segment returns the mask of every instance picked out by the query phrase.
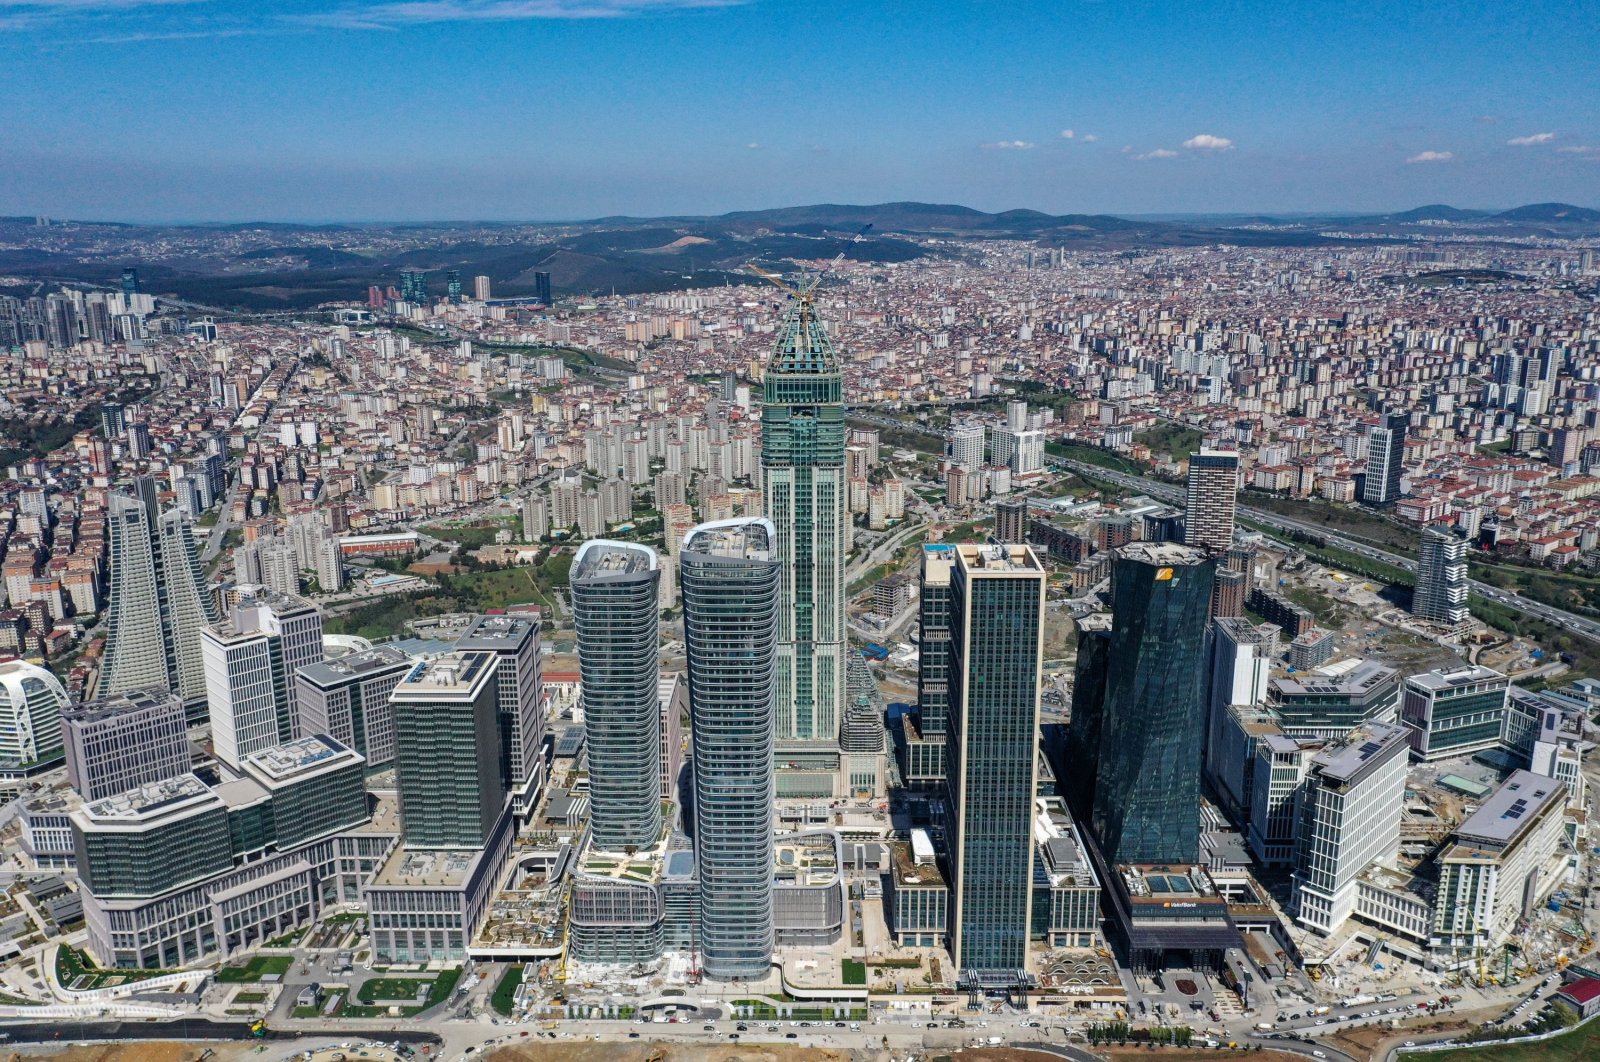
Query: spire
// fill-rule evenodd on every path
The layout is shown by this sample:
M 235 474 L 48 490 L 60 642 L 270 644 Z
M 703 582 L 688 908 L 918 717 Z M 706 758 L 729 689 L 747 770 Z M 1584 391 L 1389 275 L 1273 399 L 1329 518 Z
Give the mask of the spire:
M 801 375 L 822 375 L 841 372 L 838 356 L 817 314 L 812 292 L 806 291 L 793 298 L 779 326 L 769 370 L 774 373 Z

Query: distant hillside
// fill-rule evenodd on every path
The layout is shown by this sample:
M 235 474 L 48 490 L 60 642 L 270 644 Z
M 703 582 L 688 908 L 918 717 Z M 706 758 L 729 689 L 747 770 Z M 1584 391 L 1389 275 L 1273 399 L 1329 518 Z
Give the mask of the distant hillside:
M 1540 203 L 1526 205 L 1499 213 L 1495 217 L 1502 220 L 1528 222 L 1600 224 L 1600 210 L 1596 210 L 1562 203 Z
M 1442 204 L 1432 204 L 1393 214 L 1383 215 L 1384 219 L 1395 222 L 1444 221 L 1465 221 L 1488 216 L 1488 211 L 1464 209 Z

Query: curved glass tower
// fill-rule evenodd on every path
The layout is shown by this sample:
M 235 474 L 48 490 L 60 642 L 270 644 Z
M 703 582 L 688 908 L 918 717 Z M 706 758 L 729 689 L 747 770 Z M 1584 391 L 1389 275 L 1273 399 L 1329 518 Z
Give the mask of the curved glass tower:
M 570 581 L 582 682 L 589 762 L 592 845 L 606 851 L 646 850 L 656 844 L 661 828 L 661 730 L 658 657 L 659 569 L 655 552 L 641 545 L 598 539 L 585 542 L 572 565 Z
M 774 793 L 775 663 L 778 628 L 780 570 L 772 522 L 758 517 L 699 524 L 686 535 L 679 560 L 687 656 L 694 781 L 694 844 L 699 877 L 700 931 L 698 944 L 705 976 L 722 980 L 763 978 L 769 971 L 774 941 L 772 878 L 773 852 L 772 816 Z

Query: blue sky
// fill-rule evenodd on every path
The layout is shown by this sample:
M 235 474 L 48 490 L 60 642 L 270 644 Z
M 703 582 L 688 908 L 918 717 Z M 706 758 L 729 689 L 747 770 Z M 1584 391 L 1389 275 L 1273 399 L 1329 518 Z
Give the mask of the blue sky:
M 324 219 L 563 219 L 615 214 L 709 213 L 789 204 L 913 199 L 1060 212 L 1395 210 L 1431 202 L 1494 208 L 1553 199 L 1600 207 L 1600 24 L 1586 0 L 1430 3 L 1083 0 L 884 3 L 873 0 L 258 0 L 0 0 L 0 97 L 7 127 L 0 149 L 0 213 L 145 220 Z

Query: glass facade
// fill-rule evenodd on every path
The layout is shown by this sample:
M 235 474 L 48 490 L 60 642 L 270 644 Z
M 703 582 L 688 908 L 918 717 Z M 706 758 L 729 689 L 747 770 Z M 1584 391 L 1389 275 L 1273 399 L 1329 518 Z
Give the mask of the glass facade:
M 777 666 L 777 725 L 780 738 L 834 740 L 843 711 L 845 692 L 845 568 L 849 532 L 845 476 L 845 417 L 841 363 L 808 296 L 795 301 L 780 326 L 774 353 L 765 376 L 762 421 L 762 465 L 765 511 L 776 529 L 776 557 L 782 561 Z
M 571 570 L 570 585 L 582 682 L 590 777 L 591 836 L 594 847 L 612 852 L 653 847 L 661 830 L 661 720 L 658 657 L 659 571 L 653 550 L 625 543 L 594 540 L 584 543 Z
M 949 800 L 954 812 L 951 842 L 955 904 L 951 954 L 962 975 L 972 972 L 1024 970 L 1030 921 L 1041 647 L 1045 575 L 1030 548 L 959 546 L 952 588 L 951 714 L 948 735 Z
M 506 797 L 500 774 L 500 747 L 497 720 L 496 658 L 490 653 L 465 653 L 443 657 L 415 669 L 392 693 L 397 742 L 397 784 L 404 841 L 416 848 L 481 848 L 493 831 Z
M 1105 688 L 1092 824 L 1108 864 L 1191 864 L 1199 857 L 1201 759 L 1205 727 L 1206 630 L 1213 583 L 1213 565 L 1199 550 L 1173 545 L 1140 544 L 1120 550 L 1113 569 L 1113 620 L 1105 667 Z
M 73 823 L 79 871 L 86 888 L 98 898 L 152 898 L 187 883 L 227 872 L 232 866 L 232 842 L 227 811 L 218 801 L 200 811 L 145 828 L 85 828 L 81 822 Z
M 773 900 L 774 682 L 779 602 L 779 562 L 773 555 L 774 528 L 767 520 L 739 520 L 700 525 L 687 535 L 680 558 L 680 585 L 683 604 L 693 753 L 695 863 L 699 872 L 700 918 L 699 946 L 705 975 L 719 980 L 764 978 L 768 974 L 774 942 Z

